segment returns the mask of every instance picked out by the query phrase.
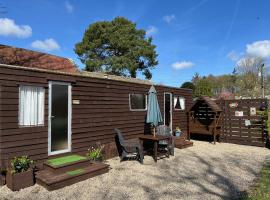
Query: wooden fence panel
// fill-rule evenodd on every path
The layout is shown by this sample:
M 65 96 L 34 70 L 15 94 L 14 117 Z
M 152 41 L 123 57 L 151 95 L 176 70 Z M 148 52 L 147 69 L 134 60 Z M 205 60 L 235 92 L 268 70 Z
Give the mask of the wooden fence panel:
M 265 131 L 264 119 L 260 115 L 256 114 L 257 115 L 251 115 L 250 108 L 255 108 L 258 112 L 263 102 L 267 104 L 267 99 L 242 99 L 240 100 L 220 100 L 216 102 L 220 107 L 223 111 L 221 122 L 222 122 L 221 132 L 220 139 L 221 142 L 233 143 L 247 145 L 257 146 L 261 146 L 261 147 L 266 145 L 267 137 L 268 134 Z M 251 126 L 246 126 L 245 121 L 248 120 L 251 122 Z M 243 112 L 243 116 L 236 116 L 236 112 Z

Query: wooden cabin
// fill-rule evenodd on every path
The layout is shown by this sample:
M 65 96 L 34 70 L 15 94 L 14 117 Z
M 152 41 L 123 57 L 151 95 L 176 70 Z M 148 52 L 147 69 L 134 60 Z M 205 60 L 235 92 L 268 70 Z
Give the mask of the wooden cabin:
M 122 130 L 125 138 L 134 138 L 148 130 L 145 122 L 147 111 L 147 95 L 150 88 L 153 83 L 149 81 L 103 74 L 99 73 L 79 72 L 66 72 L 0 64 L 0 166 L 5 167 L 10 159 L 16 156 L 27 155 L 36 161 L 41 162 L 53 156 L 69 153 L 85 153 L 89 147 L 95 145 L 97 141 L 105 145 L 105 152 L 107 158 L 118 155 L 115 143 L 115 135 L 114 128 L 118 128 Z M 160 108 L 163 115 L 164 123 L 174 129 L 179 125 L 185 132 L 187 129 L 187 124 L 186 111 L 192 104 L 192 91 L 188 89 L 183 89 L 158 85 L 154 84 L 157 91 L 158 99 Z M 30 93 L 38 96 L 37 102 L 27 102 L 32 100 L 27 97 L 26 93 Z M 183 105 L 181 109 L 174 105 L 176 99 L 181 97 Z M 33 117 L 28 111 L 32 109 L 28 106 L 37 104 L 38 111 L 34 111 Z M 55 135 L 56 132 L 61 132 L 60 136 Z
M 106 158 L 110 158 L 118 155 L 115 139 L 114 128 L 119 128 L 126 139 L 135 138 L 142 134 L 150 132 L 150 125 L 146 123 L 147 107 L 147 94 L 152 84 L 156 90 L 160 109 L 163 114 L 164 124 L 173 129 L 179 125 L 183 130 L 187 130 L 186 110 L 192 105 L 192 90 L 157 85 L 148 80 L 142 80 L 99 73 L 87 72 L 78 70 L 68 59 L 36 52 L 4 46 L 0 46 L 0 168 L 7 168 L 12 157 L 26 155 L 37 162 L 38 170 L 35 177 L 39 184 L 50 190 L 57 189 L 99 174 L 109 171 L 108 165 L 102 164 L 89 165 L 88 160 L 85 156 L 88 149 L 99 144 L 105 145 L 104 152 Z M 60 167 L 50 164 L 54 159 L 67 160 L 70 156 L 78 162 L 64 162 Z M 82 174 L 68 175 L 67 171 L 80 169 L 83 165 Z
M 217 138 L 220 134 L 221 128 L 221 117 L 222 111 L 220 107 L 212 100 L 209 97 L 203 96 L 196 100 L 196 101 L 193 105 L 189 110 L 188 115 L 188 133 L 189 135 L 196 134 L 200 134 L 213 136 L 213 140 L 215 144 Z

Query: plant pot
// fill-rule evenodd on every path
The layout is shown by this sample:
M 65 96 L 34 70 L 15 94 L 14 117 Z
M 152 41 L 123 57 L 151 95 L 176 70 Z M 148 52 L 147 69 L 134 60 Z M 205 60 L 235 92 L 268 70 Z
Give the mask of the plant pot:
M 94 159 L 96 160 L 91 160 L 91 162 L 92 164 L 101 163 L 103 162 L 103 159 Z
M 181 131 L 176 131 L 175 134 L 176 137 L 180 137 L 181 135 Z
M 11 189 L 13 191 L 17 191 L 24 188 L 34 185 L 34 177 L 33 170 L 31 169 L 27 170 L 29 171 L 18 173 L 14 173 L 14 174 L 9 171 L 7 173 L 6 177 L 6 181 L 7 187 Z
M 104 161 L 102 160 L 93 160 L 90 162 L 95 163 L 102 163 Z
M 0 186 L 7 184 L 6 183 L 6 176 L 2 174 L 0 174 Z

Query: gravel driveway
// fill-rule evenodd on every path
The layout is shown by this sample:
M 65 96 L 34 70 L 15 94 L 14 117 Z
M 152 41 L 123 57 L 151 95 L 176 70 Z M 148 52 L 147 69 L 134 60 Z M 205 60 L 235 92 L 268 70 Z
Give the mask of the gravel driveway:
M 24 200 L 75 199 L 95 200 L 102 199 L 167 199 L 198 199 L 202 200 L 217 199 L 236 199 L 251 186 L 255 178 L 257 177 L 265 158 L 270 155 L 270 151 L 264 148 L 227 144 L 223 143 L 214 145 L 207 142 L 203 142 L 195 141 L 193 147 L 181 150 L 176 149 L 175 156 L 160 160 L 156 164 L 151 157 L 146 156 L 144 166 L 135 161 L 127 161 L 120 163 L 118 158 L 107 160 L 112 168 L 109 173 L 87 180 L 59 190 L 50 192 L 38 185 L 24 189 L 18 192 L 12 192 L 5 186 L 0 188 L 0 199 L 26 199 Z

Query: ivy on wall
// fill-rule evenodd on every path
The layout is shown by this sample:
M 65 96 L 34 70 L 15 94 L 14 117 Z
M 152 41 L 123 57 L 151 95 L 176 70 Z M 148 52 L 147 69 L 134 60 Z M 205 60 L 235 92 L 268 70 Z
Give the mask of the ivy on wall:
M 257 114 L 261 116 L 263 121 L 264 121 L 264 129 L 268 134 L 270 137 L 270 109 L 266 109 L 265 111 L 257 111 Z

